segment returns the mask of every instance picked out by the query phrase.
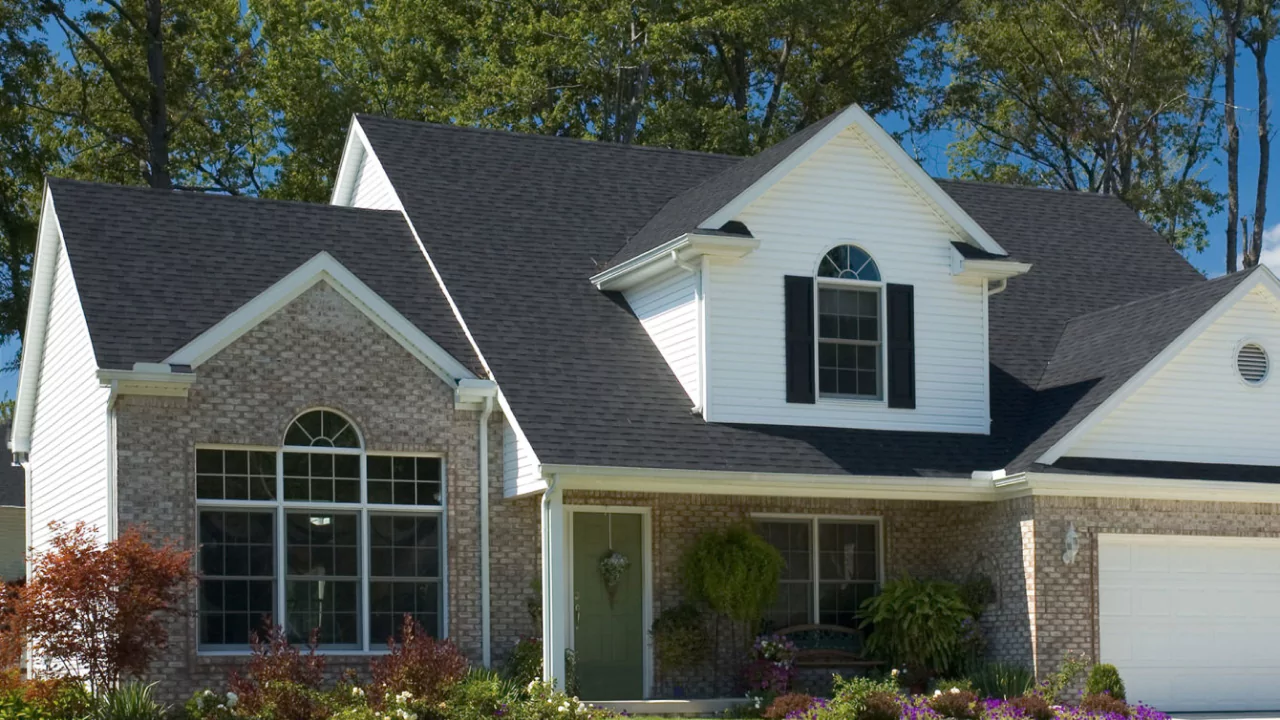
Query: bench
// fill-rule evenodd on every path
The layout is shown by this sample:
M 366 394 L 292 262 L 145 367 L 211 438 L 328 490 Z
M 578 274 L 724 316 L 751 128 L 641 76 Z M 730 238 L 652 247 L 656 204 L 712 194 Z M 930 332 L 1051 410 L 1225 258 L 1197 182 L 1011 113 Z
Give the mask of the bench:
M 775 631 L 775 635 L 788 639 L 797 647 L 795 666 L 802 668 L 869 668 L 881 665 L 880 661 L 870 660 L 865 657 L 863 636 L 859 630 L 837 625 L 808 624 L 792 626 Z

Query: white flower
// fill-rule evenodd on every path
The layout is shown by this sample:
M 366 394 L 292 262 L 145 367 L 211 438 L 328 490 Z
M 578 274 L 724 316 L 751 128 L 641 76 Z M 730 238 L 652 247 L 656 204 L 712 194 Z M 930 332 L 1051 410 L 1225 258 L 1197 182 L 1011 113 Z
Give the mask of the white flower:
M 934 695 L 934 697 L 940 696 L 942 693 L 943 692 L 939 689 L 936 689 Z
M 950 691 L 951 694 L 958 694 L 962 691 L 957 687 L 952 687 Z
M 364 697 L 364 692 L 361 688 L 357 686 L 353 686 L 351 689 L 351 694 L 355 697 Z
M 396 696 L 397 702 L 404 703 L 412 699 L 412 693 L 409 691 L 403 691 Z
M 228 692 L 226 695 L 226 703 L 225 703 L 228 708 L 233 708 L 237 706 L 238 700 L 238 696 L 233 692 Z
M 569 708 L 567 701 L 566 703 L 564 703 L 558 708 L 558 712 L 563 713 L 567 712 Z

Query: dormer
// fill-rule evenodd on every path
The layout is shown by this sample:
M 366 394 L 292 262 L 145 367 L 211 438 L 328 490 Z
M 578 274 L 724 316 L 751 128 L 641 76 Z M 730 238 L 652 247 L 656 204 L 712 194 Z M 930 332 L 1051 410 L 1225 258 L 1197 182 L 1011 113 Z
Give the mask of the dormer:
M 852 106 L 672 199 L 593 280 L 600 289 L 620 291 L 689 396 L 694 411 L 713 422 L 988 434 L 990 421 L 987 321 L 988 297 L 1031 266 L 1015 261 L 859 108 Z

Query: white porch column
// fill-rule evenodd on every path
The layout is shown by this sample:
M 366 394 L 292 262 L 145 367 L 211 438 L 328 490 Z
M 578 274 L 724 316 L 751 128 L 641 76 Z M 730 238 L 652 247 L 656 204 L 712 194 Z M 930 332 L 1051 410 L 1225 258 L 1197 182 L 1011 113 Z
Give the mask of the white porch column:
M 565 657 L 568 640 L 568 625 L 571 615 L 568 599 L 567 576 L 568 551 L 566 547 L 565 516 L 562 499 L 562 493 L 556 486 L 558 478 L 553 476 L 549 481 L 547 490 L 542 499 L 542 569 L 543 679 L 554 684 L 558 689 L 565 690 Z

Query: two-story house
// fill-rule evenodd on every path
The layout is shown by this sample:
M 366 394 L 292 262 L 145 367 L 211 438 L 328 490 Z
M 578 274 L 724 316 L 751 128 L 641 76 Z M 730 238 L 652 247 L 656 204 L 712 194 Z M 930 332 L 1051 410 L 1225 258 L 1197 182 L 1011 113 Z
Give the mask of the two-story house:
M 333 666 L 365 662 L 407 612 L 484 664 L 500 664 L 521 636 L 541 635 L 547 676 L 561 680 L 572 648 L 584 699 L 657 699 L 679 685 L 690 697 L 716 693 L 712 666 L 675 674 L 655 662 L 649 628 L 656 615 L 681 602 L 680 557 L 704 531 L 747 520 L 783 553 L 787 565 L 769 625 L 857 625 L 857 607 L 891 576 L 990 580 L 996 592 L 983 620 L 992 657 L 1047 672 L 1069 651 L 1118 665 L 1133 697 L 1170 710 L 1280 708 L 1280 685 L 1243 679 L 1280 672 L 1280 442 L 1280 382 L 1270 383 L 1270 353 L 1280 351 L 1280 284 L 1265 267 L 1207 281 L 1115 197 L 930 179 L 861 108 L 849 107 L 750 159 L 359 117 L 353 120 L 330 207 L 50 180 L 45 196 L 11 446 L 29 473 L 29 545 L 45 547 L 49 521 L 92 523 L 107 536 L 139 522 L 199 553 L 200 588 L 155 674 L 176 695 L 213 683 L 246 654 L 249 635 L 269 616 L 300 640 L 316 627 Z M 613 551 L 631 561 L 615 586 L 606 588 L 598 563 Z

